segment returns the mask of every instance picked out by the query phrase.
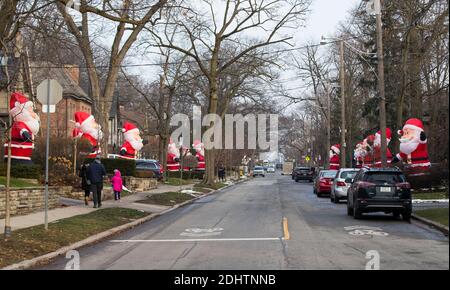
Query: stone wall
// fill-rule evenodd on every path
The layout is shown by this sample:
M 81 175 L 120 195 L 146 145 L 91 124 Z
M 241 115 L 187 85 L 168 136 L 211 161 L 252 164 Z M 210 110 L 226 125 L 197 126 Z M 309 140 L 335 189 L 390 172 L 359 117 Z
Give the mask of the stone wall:
M 45 206 L 45 191 L 43 187 L 31 187 L 29 188 L 12 188 L 10 192 L 10 205 L 11 215 L 22 215 L 39 211 L 44 210 Z M 68 193 L 72 191 L 72 187 L 49 187 L 49 208 L 52 209 L 57 207 L 59 203 L 59 197 Z M 4 188 L 0 188 L 0 219 L 5 217 L 5 212 L 6 192 Z
M 134 192 L 142 192 L 154 189 L 158 188 L 157 187 L 158 183 L 156 179 L 146 178 L 139 178 L 126 176 L 126 177 L 122 178 L 124 179 L 124 185 L 130 190 Z

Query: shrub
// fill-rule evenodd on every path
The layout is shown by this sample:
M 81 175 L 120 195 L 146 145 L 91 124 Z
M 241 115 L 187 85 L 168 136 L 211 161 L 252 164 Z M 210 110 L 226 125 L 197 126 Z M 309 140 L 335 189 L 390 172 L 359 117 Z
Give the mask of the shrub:
M 136 176 L 136 164 L 135 160 L 119 159 L 108 159 L 104 158 L 100 160 L 102 161 L 103 166 L 104 164 L 107 174 L 113 175 L 115 169 L 117 169 L 121 172 L 122 176 Z M 95 160 L 91 159 L 84 159 L 84 164 L 92 163 Z
M 72 162 L 64 157 L 49 157 L 49 186 L 77 186 L 80 182 L 77 176 L 73 175 L 72 166 Z M 40 180 L 44 185 L 45 181 L 44 176 L 41 176 Z
M 203 179 L 204 175 L 204 172 L 200 171 L 184 171 L 183 174 L 183 179 Z M 174 172 L 169 171 L 168 173 L 167 171 L 167 177 L 170 178 L 181 178 L 181 172 L 178 171 Z
M 17 178 L 32 179 L 39 179 L 39 178 L 41 174 L 41 167 L 38 165 L 28 165 L 12 164 L 11 169 L 11 177 Z M 0 176 L 6 176 L 7 167 L 7 163 L 1 163 L 0 166 Z
M 155 176 L 154 172 L 150 171 L 143 171 L 137 170 L 134 176 L 134 177 L 141 178 L 154 178 Z

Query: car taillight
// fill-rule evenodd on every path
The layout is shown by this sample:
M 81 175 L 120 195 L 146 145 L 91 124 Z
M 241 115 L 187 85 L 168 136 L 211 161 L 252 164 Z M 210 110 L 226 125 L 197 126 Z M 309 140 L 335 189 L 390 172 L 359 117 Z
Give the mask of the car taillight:
M 341 187 L 345 187 L 346 185 L 346 183 L 341 181 L 339 181 L 338 183 L 337 181 L 337 186 Z
M 410 183 L 406 182 L 402 182 L 404 183 L 397 183 L 396 186 L 397 190 L 409 189 L 411 188 Z

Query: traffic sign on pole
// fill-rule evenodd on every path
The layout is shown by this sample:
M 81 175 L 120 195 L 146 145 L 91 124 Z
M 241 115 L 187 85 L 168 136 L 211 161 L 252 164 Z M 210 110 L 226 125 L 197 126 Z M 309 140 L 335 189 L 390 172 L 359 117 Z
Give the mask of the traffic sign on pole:
M 43 112 L 46 113 L 47 121 L 46 151 L 46 158 L 45 181 L 45 218 L 44 225 L 46 230 L 48 230 L 48 203 L 49 191 L 48 187 L 49 183 L 49 153 L 50 131 L 51 122 L 50 121 L 50 114 L 55 112 L 56 105 L 62 98 L 63 93 L 63 89 L 61 85 L 55 80 L 50 79 L 46 79 L 38 86 L 37 91 L 37 98 L 43 106 Z

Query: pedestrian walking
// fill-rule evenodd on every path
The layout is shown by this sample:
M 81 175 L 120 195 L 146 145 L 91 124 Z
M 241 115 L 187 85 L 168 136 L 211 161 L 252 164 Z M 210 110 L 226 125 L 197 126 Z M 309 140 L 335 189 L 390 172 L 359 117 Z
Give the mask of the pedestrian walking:
M 88 179 L 91 183 L 90 188 L 93 195 L 94 204 L 94 208 L 100 208 L 102 205 L 102 196 L 103 182 L 103 178 L 106 174 L 106 172 L 105 168 L 101 162 L 100 157 L 98 157 L 92 162 L 87 170 L 87 175 Z
M 225 181 L 225 177 L 226 173 L 225 167 L 222 165 L 221 164 L 218 170 L 219 181 L 223 181 L 221 182 Z
M 114 175 L 111 180 L 112 188 L 113 186 L 114 196 L 115 200 L 117 201 L 121 199 L 121 193 L 123 186 L 123 182 L 121 176 L 121 172 L 117 169 L 114 170 Z
M 89 164 L 83 164 L 80 169 L 79 171 L 79 175 L 77 175 L 81 178 L 82 188 L 84 191 L 85 195 L 84 200 L 85 198 L 85 205 L 88 206 L 89 204 L 89 198 L 91 190 L 90 186 L 90 182 L 87 177 L 87 170 L 89 166 Z

